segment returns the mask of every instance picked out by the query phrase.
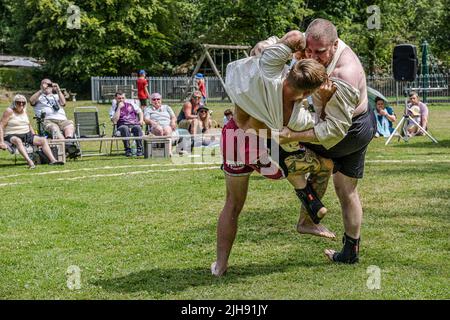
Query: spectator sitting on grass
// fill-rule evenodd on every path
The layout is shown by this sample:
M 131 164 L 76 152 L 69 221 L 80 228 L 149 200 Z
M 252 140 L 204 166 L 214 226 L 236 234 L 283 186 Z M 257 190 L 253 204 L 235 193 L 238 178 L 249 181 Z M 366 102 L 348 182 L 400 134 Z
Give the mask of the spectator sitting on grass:
M 393 110 L 390 106 L 385 106 L 385 101 L 379 97 L 375 98 L 376 107 L 375 112 L 377 123 L 377 132 L 374 137 L 384 136 L 382 137 L 389 137 L 394 130 L 393 124 L 396 120 L 396 116 Z
M 22 95 L 16 95 L 13 100 L 13 104 L 4 111 L 0 124 L 0 149 L 9 149 L 5 141 L 17 147 L 17 148 L 26 161 L 30 169 L 34 169 L 35 165 L 29 156 L 24 145 L 25 144 L 34 145 L 42 147 L 44 154 L 48 157 L 50 165 L 63 165 L 64 163 L 56 160 L 51 151 L 46 138 L 42 137 L 36 136 L 28 118 L 26 108 L 27 103 L 26 98 Z
M 176 129 L 176 118 L 174 113 L 171 107 L 162 103 L 162 98 L 161 94 L 157 93 L 153 93 L 151 96 L 151 106 L 147 107 L 144 111 L 144 120 L 147 125 L 149 125 L 151 133 L 157 136 L 171 136 Z
M 427 105 L 421 102 L 417 92 L 413 91 L 409 94 L 410 101 L 408 105 L 408 112 L 411 117 L 413 117 L 416 122 L 420 124 L 420 125 L 424 130 L 428 130 L 428 115 L 429 111 Z M 424 134 L 415 123 L 410 120 L 408 120 L 407 126 L 408 136 L 418 135 L 422 135 Z
M 132 104 L 125 101 L 125 94 L 122 92 L 116 92 L 115 97 L 117 104 L 115 111 L 111 119 L 113 123 L 117 125 L 117 130 L 120 134 L 121 137 L 131 137 L 130 130 L 134 137 L 135 136 L 139 136 L 139 137 L 143 135 L 141 126 L 144 124 L 142 110 L 138 107 Z M 128 158 L 132 156 L 132 152 L 130 146 L 130 140 L 123 140 L 125 150 L 125 154 Z M 143 156 L 142 140 L 136 140 L 137 151 L 136 156 Z

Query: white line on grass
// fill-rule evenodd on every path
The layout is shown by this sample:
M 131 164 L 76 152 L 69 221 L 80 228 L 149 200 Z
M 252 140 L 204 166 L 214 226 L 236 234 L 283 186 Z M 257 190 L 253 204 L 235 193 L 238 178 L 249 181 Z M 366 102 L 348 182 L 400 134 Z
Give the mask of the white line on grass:
M 158 164 L 136 165 L 110 166 L 98 167 L 86 168 L 74 169 L 55 171 L 39 172 L 31 173 L 22 173 L 10 175 L 0 176 L 0 179 L 12 178 L 22 176 L 45 175 L 60 174 L 77 172 L 86 171 L 97 171 L 102 170 L 134 168 L 153 167 L 166 167 L 196 165 L 213 165 L 222 164 L 219 162 L 195 162 L 191 163 L 174 163 Z M 450 159 L 434 160 L 436 159 L 420 160 L 408 159 L 402 160 L 392 159 L 390 160 L 366 160 L 366 163 L 387 163 L 385 164 L 394 163 L 450 163 Z M 183 171 L 191 170 L 192 169 L 187 169 Z M 9 183 L 4 185 L 10 185 Z
M 102 174 L 85 176 L 81 176 L 69 178 L 59 178 L 56 180 L 61 181 L 67 181 L 78 180 L 89 179 L 98 178 L 113 177 L 129 175 L 137 175 L 149 173 L 160 172 L 172 172 L 191 171 L 212 170 L 216 170 L 220 168 L 221 167 L 215 166 L 214 167 L 210 167 L 190 168 L 174 169 L 154 170 L 136 171 L 108 174 Z
M 19 183 L 16 182 L 12 183 L 4 183 L 0 184 L 0 187 L 4 187 L 8 186 L 17 185 L 26 184 L 24 183 Z
M 133 168 L 154 167 L 180 166 L 195 165 L 214 165 L 221 164 L 221 162 L 195 162 L 191 163 L 180 163 L 158 164 L 136 165 L 112 166 L 95 167 L 89 168 L 72 169 L 56 171 L 38 172 L 30 174 L 22 173 L 10 175 L 0 176 L 0 179 L 16 177 L 22 176 L 43 175 L 70 173 L 84 171 L 96 171 L 100 170 L 119 169 Z

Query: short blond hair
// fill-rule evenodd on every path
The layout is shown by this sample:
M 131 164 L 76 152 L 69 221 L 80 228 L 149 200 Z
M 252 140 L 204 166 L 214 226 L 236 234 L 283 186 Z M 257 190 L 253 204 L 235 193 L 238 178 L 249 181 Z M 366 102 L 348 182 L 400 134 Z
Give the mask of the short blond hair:
M 13 99 L 12 103 L 10 107 L 13 109 L 15 105 L 16 102 L 19 101 L 25 101 L 25 105 L 24 107 L 28 106 L 27 105 L 27 100 L 25 96 L 21 94 L 16 94 Z
M 290 71 L 286 79 L 289 85 L 296 90 L 304 91 L 307 90 L 314 90 L 318 88 L 328 79 L 328 75 L 324 66 L 313 59 L 302 59 L 295 64 Z

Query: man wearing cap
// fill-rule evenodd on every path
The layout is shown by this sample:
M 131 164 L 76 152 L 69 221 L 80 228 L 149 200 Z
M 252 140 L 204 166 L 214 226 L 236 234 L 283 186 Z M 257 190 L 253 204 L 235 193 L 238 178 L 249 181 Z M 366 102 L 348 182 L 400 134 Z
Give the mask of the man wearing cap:
M 201 92 L 202 96 L 202 104 L 205 104 L 206 102 L 206 89 L 204 75 L 201 73 L 197 73 L 195 76 L 196 81 L 198 90 Z
M 191 125 L 194 119 L 198 119 L 197 113 L 202 97 L 201 91 L 195 90 L 191 96 L 190 100 L 185 102 L 177 118 L 178 127 L 181 129 L 185 129 L 191 132 Z
M 176 117 L 171 107 L 162 103 L 162 97 L 160 93 L 153 93 L 150 98 L 151 98 L 151 106 L 145 108 L 144 113 L 144 121 L 150 128 L 151 133 L 157 136 L 171 136 L 172 132 L 176 130 Z
M 418 94 L 414 90 L 409 95 L 410 101 L 408 105 L 408 112 L 411 117 L 413 117 L 416 122 L 420 124 L 421 127 L 427 130 L 428 118 L 428 113 L 429 113 L 427 105 L 420 101 Z M 408 119 L 407 129 L 410 136 L 415 135 L 422 135 L 423 133 L 415 123 Z
M 145 77 L 146 75 L 145 70 L 140 70 L 139 72 L 139 76 L 137 80 L 138 98 L 140 101 L 142 111 L 146 108 L 147 104 L 147 100 L 149 97 L 148 85 L 148 81 Z

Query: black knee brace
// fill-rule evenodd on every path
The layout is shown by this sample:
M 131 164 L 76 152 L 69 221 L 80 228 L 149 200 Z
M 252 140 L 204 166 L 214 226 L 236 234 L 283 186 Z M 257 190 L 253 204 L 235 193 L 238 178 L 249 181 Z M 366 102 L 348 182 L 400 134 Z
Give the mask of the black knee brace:
M 308 181 L 304 189 L 295 189 L 296 194 L 303 204 L 312 220 L 316 224 L 320 224 L 321 218 L 317 214 L 320 209 L 324 207 L 321 201 L 312 187 L 310 182 Z

